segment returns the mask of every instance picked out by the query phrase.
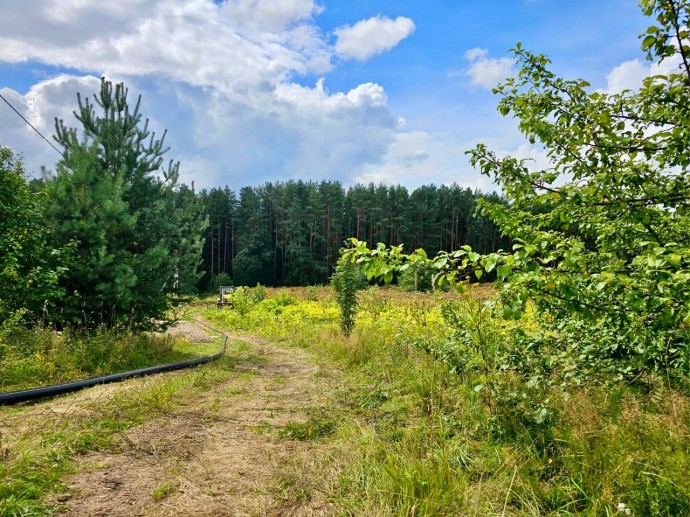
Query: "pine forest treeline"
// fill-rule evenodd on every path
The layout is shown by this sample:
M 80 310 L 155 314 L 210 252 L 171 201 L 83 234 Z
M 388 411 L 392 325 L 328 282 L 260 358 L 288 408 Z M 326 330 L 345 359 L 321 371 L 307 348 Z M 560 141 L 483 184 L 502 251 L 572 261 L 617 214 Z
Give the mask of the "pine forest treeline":
M 344 240 L 351 236 L 372 243 L 403 244 L 408 251 L 421 248 L 431 255 L 441 250 L 449 251 L 467 243 L 479 253 L 489 253 L 508 246 L 508 241 L 487 218 L 477 213 L 476 207 L 479 196 L 501 202 L 497 193 L 485 194 L 455 184 L 448 186 L 422 186 L 410 192 L 404 186 L 366 185 L 359 184 L 346 189 L 337 181 L 308 182 L 288 181 L 241 188 L 238 193 L 227 187 L 201 191 L 198 195 L 209 223 L 204 236 L 202 276 L 198 287 L 203 290 L 212 286 L 214 277 L 240 285 L 311 285 L 327 283 L 334 269 Z

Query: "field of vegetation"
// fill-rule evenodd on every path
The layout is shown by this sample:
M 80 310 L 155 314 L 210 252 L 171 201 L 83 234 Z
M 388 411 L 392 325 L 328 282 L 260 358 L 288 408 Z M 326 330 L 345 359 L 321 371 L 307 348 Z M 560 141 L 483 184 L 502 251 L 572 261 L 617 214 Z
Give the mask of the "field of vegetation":
M 213 352 L 210 347 L 196 344 L 193 348 L 187 340 L 174 341 L 172 337 L 161 334 L 124 333 L 105 330 L 88 335 L 67 332 L 59 333 L 48 330 L 18 330 L 0 341 L 0 392 L 28 389 L 46 385 L 65 383 L 163 364 L 183 361 L 214 352 L 217 346 L 213 344 Z
M 239 201 L 228 188 L 199 193 L 179 183 L 179 164 L 163 165 L 164 143 L 149 132 L 137 105 L 129 106 L 126 87 L 103 80 L 94 100 L 78 97 L 78 130 L 57 119 L 55 140 L 63 150 L 56 171 L 30 181 L 16 152 L 0 146 L 0 389 L 7 392 L 210 354 L 221 332 L 231 343 L 225 358 L 197 369 L 130 381 L 58 399 L 0 408 L 0 517 L 57 514 L 112 514 L 126 507 L 142 515 L 234 514 L 275 515 L 690 515 L 690 131 L 690 4 L 680 0 L 643 0 L 640 9 L 655 20 L 640 39 L 648 60 L 671 65 L 664 74 L 647 76 L 638 91 L 594 92 L 587 81 L 557 77 L 548 58 L 517 45 L 512 51 L 519 71 L 496 89 L 500 114 L 513 116 L 526 139 L 546 150 L 550 164 L 543 170 L 480 145 L 468 152 L 472 164 L 501 188 L 501 195 L 486 196 L 456 187 L 422 187 L 408 197 L 404 188 L 295 182 L 242 189 Z M 234 282 L 254 286 L 256 277 L 283 288 L 239 287 L 218 307 L 214 295 L 198 297 L 199 290 Z M 156 332 L 175 320 L 196 330 L 187 340 Z M 206 335 L 193 321 L 206 322 L 218 330 Z
M 496 295 L 491 285 L 475 286 L 463 294 L 410 293 L 390 288 L 369 288 L 358 293 L 359 305 L 350 337 L 340 331 L 340 311 L 332 288 L 243 289 L 234 296 L 234 307 L 217 308 L 210 297 L 205 305 L 190 308 L 187 317 L 202 318 L 223 331 L 262 337 L 292 354 L 306 353 L 327 370 L 338 371 L 338 384 L 326 406 L 304 407 L 306 417 L 267 428 L 258 421 L 252 434 L 272 433 L 279 442 L 301 441 L 316 444 L 311 454 L 295 458 L 265 489 L 280 496 L 281 506 L 298 508 L 310 501 L 323 501 L 334 514 L 363 515 L 617 515 L 684 515 L 690 511 L 689 457 L 690 399 L 662 377 L 649 377 L 642 383 L 611 382 L 605 386 L 539 386 L 503 366 L 498 358 L 515 353 L 513 336 L 520 331 L 533 332 L 541 326 L 539 315 L 530 311 L 518 323 L 493 316 L 485 303 Z M 68 492 L 63 479 L 79 470 L 78 458 L 94 451 L 121 450 L 124 433 L 160 416 L 160 410 L 175 414 L 179 403 L 191 404 L 200 391 L 237 374 L 238 348 L 224 362 L 165 380 L 165 376 L 138 394 L 127 392 L 87 415 L 79 414 L 59 431 L 45 431 L 38 446 L 34 439 L 12 443 L 5 437 L 0 510 L 1 515 L 29 515 L 49 509 L 50 494 Z M 25 351 L 24 364 L 39 368 L 51 357 L 44 345 Z M 31 406 L 2 410 L 3 421 L 32 413 Z M 311 388 L 319 392 L 321 379 L 316 377 Z
M 539 315 L 531 313 L 517 323 L 495 318 L 482 302 L 494 294 L 489 286 L 480 286 L 463 295 L 410 294 L 390 289 L 371 288 L 360 293 L 360 306 L 352 334 L 347 338 L 338 331 L 338 308 L 329 290 L 318 288 L 288 289 L 272 292 L 269 298 L 238 310 L 206 309 L 202 315 L 218 327 L 256 333 L 291 347 L 305 348 L 336 363 L 343 372 L 342 388 L 329 419 L 312 421 L 299 431 L 311 439 L 325 433 L 332 444 L 327 455 L 300 476 L 291 488 L 293 497 L 312 497 L 311 491 L 322 492 L 325 486 L 313 478 L 324 471 L 333 477 L 324 496 L 335 500 L 341 512 L 356 515 L 501 515 L 587 514 L 682 515 L 690 512 L 690 485 L 686 473 L 690 467 L 690 400 L 660 377 L 634 386 L 618 381 L 605 386 L 543 387 L 501 366 L 498 357 L 515 352 L 513 336 L 522 330 L 531 332 L 540 327 Z

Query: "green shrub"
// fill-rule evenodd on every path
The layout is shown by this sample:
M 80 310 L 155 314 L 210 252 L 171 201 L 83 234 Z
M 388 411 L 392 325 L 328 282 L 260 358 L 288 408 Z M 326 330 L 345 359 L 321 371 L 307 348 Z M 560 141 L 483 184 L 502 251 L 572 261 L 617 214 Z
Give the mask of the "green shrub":
M 210 286 L 214 292 L 218 292 L 219 288 L 222 286 L 233 286 L 233 280 L 228 273 L 222 272 L 221 273 L 213 277 L 210 283 Z
M 288 293 L 284 291 L 280 291 L 277 296 L 273 298 L 275 304 L 281 307 L 285 307 L 287 306 L 296 304 L 297 300 L 292 296 Z
M 254 301 L 258 303 L 264 300 L 266 296 L 267 292 L 267 288 L 259 283 L 255 287 L 250 289 L 249 294 Z
M 410 292 L 425 292 L 433 290 L 432 280 L 434 271 L 431 269 L 422 265 L 410 264 L 410 267 L 403 271 L 398 278 L 398 285 L 403 291 Z
M 335 273 L 332 278 L 332 285 L 336 294 L 336 300 L 340 308 L 340 325 L 342 332 L 346 335 L 350 335 L 353 328 L 358 305 L 357 298 L 357 291 L 366 285 L 364 276 L 354 263 L 346 260 L 340 260 L 336 266 Z

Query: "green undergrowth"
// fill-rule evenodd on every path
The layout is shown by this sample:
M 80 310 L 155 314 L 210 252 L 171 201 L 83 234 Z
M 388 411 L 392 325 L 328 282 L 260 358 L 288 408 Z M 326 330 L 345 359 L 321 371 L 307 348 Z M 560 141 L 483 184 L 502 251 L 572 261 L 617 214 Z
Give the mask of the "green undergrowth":
M 17 328 L 10 333 L 0 334 L 0 391 L 10 391 L 72 381 L 173 362 L 182 361 L 217 351 L 217 345 L 194 344 L 182 339 L 173 340 L 171 337 L 145 333 L 118 332 L 107 330 L 99 330 L 87 335 L 66 331 L 60 333 L 48 330 L 36 329 L 28 330 Z
M 291 422 L 286 423 L 279 433 L 279 437 L 303 441 L 318 439 L 330 435 L 336 431 L 337 424 L 331 417 L 322 417 L 320 418 L 312 418 L 305 422 Z
M 59 514 L 62 508 L 59 495 L 68 492 L 64 477 L 76 471 L 78 458 L 88 452 L 107 450 L 118 451 L 131 446 L 124 437 L 127 430 L 154 419 L 172 417 L 177 409 L 186 404 L 196 395 L 211 388 L 232 374 L 239 356 L 247 353 L 230 342 L 228 354 L 219 360 L 199 368 L 127 381 L 136 384 L 136 389 L 116 389 L 103 400 L 84 401 L 73 405 L 70 400 L 81 395 L 76 394 L 36 404 L 29 403 L 12 407 L 0 407 L 0 423 L 2 428 L 11 430 L 10 435 L 0 436 L 0 516 L 26 516 Z M 46 410 L 41 406 L 48 406 L 60 401 L 68 409 L 51 413 L 51 425 L 46 425 Z M 151 496 L 161 498 L 165 495 L 161 492 Z
M 628 385 L 613 379 L 569 384 L 554 381 L 558 372 L 533 378 L 503 366 L 502 357 L 520 355 L 514 336 L 539 331 L 539 315 L 529 313 L 516 323 L 494 318 L 484 305 L 470 296 L 449 302 L 428 294 L 405 297 L 392 290 L 371 289 L 359 294 L 359 309 L 351 337 L 345 337 L 338 331 L 338 314 L 333 297 L 274 290 L 240 314 L 231 308 L 204 308 L 203 316 L 221 328 L 253 333 L 304 349 L 343 370 L 337 403 L 340 413 L 329 416 L 339 424 L 322 434 L 313 421 L 293 426 L 282 432 L 286 438 L 307 439 L 316 432 L 330 444 L 322 458 L 307 466 L 296 467 L 288 487 L 296 500 L 319 496 L 332 502 L 343 515 L 690 515 L 690 397 L 661 378 L 648 376 Z

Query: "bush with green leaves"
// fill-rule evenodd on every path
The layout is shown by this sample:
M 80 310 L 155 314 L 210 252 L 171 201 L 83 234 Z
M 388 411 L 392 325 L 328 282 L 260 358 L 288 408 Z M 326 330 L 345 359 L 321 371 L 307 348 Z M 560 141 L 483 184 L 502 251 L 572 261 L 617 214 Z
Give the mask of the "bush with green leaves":
M 65 248 L 51 248 L 47 242 L 49 235 L 42 221 L 42 204 L 45 199 L 44 193 L 33 194 L 28 184 L 26 175 L 20 159 L 10 148 L 0 146 L 0 230 L 0 325 L 7 321 L 6 329 L 10 327 L 9 320 L 17 324 L 23 320 L 40 318 L 45 311 L 52 311 L 63 292 L 58 285 L 58 277 L 63 271 L 62 259 L 69 243 L 65 243 Z
M 258 283 L 253 289 L 246 286 L 240 286 L 233 291 L 231 295 L 226 296 L 226 300 L 230 302 L 234 310 L 238 312 L 242 316 L 246 316 L 254 307 L 265 299 L 267 291 L 265 287 Z
M 267 289 L 263 284 L 257 283 L 255 287 L 250 289 L 249 293 L 252 299 L 257 303 L 263 301 L 266 297 L 267 293 Z
M 225 273 L 226 272 L 221 272 L 221 273 L 212 277 L 211 283 L 211 287 L 214 292 L 218 292 L 219 288 L 222 286 L 233 286 L 233 281 L 229 274 Z
M 398 247 L 369 249 L 365 243 L 354 240 L 344 258 L 360 266 L 369 276 L 389 281 L 395 272 L 416 263 L 436 269 L 436 284 L 458 284 L 493 271 L 502 282 L 500 309 L 505 317 L 520 318 L 529 300 L 544 317 L 541 332 L 518 336 L 520 365 L 527 370 L 541 364 L 540 378 L 553 380 L 554 373 L 578 382 L 597 377 L 636 379 L 647 371 L 682 376 L 690 372 L 690 270 L 690 146 L 690 4 L 683 0 L 646 0 L 641 3 L 643 12 L 657 20 L 642 36 L 642 48 L 652 62 L 673 64 L 668 75 L 650 75 L 636 92 L 605 93 L 593 90 L 584 79 L 566 80 L 551 72 L 548 57 L 531 53 L 518 44 L 513 52 L 520 71 L 496 89 L 501 114 L 514 116 L 529 142 L 546 148 L 550 166 L 539 171 L 526 160 L 499 156 L 482 144 L 469 152 L 472 163 L 504 189 L 508 205 L 479 201 L 484 213 L 515 241 L 512 250 L 482 256 L 466 246 L 430 259 L 420 250 L 408 255 Z M 549 357 L 548 365 L 538 358 Z
M 401 272 L 398 278 L 398 286 L 404 291 L 410 292 L 421 291 L 433 291 L 433 276 L 435 271 L 423 265 L 415 265 Z

